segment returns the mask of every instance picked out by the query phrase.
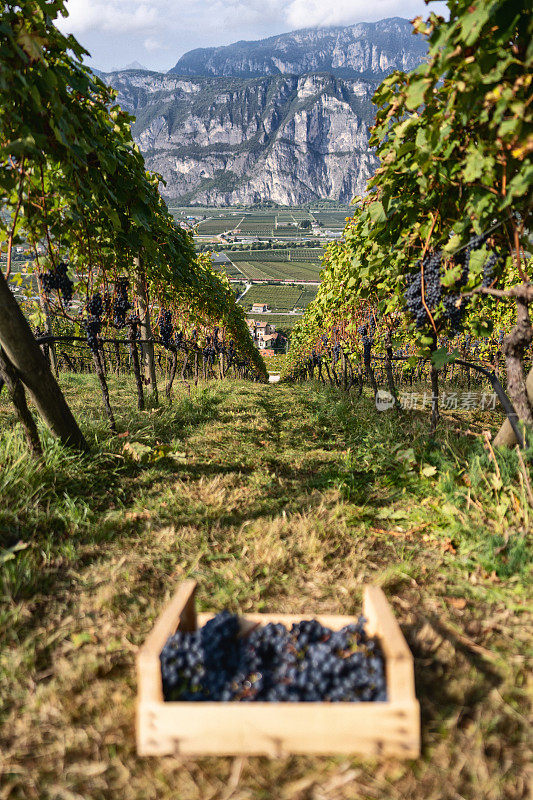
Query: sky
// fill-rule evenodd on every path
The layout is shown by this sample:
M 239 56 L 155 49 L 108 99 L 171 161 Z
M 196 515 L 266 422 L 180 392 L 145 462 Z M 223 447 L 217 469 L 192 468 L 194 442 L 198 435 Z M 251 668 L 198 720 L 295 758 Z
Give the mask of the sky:
M 67 0 L 68 18 L 58 20 L 59 27 L 66 33 L 72 33 L 91 54 L 87 62 L 90 66 L 106 71 L 121 68 L 136 60 L 147 68 L 164 72 L 173 67 L 183 53 L 195 48 L 225 45 L 240 40 L 254 40 L 306 27 L 322 27 L 374 21 L 390 17 L 399 16 L 410 19 L 420 14 L 427 17 L 428 9 L 423 0 L 295 0 Z M 431 2 L 429 9 L 444 14 L 445 2 Z

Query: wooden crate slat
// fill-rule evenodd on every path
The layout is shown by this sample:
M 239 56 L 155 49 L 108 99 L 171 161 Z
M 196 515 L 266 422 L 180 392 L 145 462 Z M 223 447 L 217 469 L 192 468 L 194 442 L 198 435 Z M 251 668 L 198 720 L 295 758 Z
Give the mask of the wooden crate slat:
M 169 637 L 176 631 L 177 625 L 181 624 L 184 630 L 195 630 L 197 626 L 195 604 L 196 580 L 187 580 L 180 585 L 169 603 L 159 617 L 141 649 L 137 657 L 137 670 L 140 700 L 155 700 L 163 702 L 162 681 L 159 656 L 164 645 Z
M 368 633 L 378 637 L 385 656 L 388 698 L 390 702 L 401 702 L 415 700 L 414 672 L 412 655 L 390 606 L 383 592 L 379 587 L 371 586 L 366 586 L 364 591 L 363 608 L 363 614 L 368 620 Z
M 366 755 L 394 755 L 402 757 L 417 757 L 419 750 L 419 734 L 417 710 L 412 707 L 383 703 L 254 703 L 167 703 L 162 707 L 144 708 L 145 735 L 138 749 L 141 755 L 169 754 L 206 755 L 233 755 L 237 754 L 282 756 L 290 754 L 320 753 L 324 754 L 345 753 L 360 753 Z

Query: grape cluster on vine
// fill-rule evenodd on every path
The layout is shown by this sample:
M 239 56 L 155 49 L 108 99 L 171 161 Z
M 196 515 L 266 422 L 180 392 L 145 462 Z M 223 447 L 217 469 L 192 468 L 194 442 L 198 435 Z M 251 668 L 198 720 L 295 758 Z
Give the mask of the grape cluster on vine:
M 283 625 L 271 623 L 256 628 L 246 636 L 239 636 L 238 616 L 223 612 L 212 619 L 200 630 L 193 632 L 178 632 L 169 638 L 160 656 L 165 700 L 209 701 L 334 702 L 380 701 L 386 700 L 386 684 L 383 658 L 378 643 L 366 635 L 363 619 L 336 632 L 323 626 L 316 620 L 305 620 L 295 624 L 288 630 Z
M 88 345 L 92 352 L 97 352 L 99 348 L 98 336 L 101 331 L 102 325 L 101 319 L 98 316 L 90 315 L 85 322 L 85 328 Z
M 128 299 L 128 293 L 129 283 L 127 279 L 122 278 L 117 281 L 115 286 L 116 294 L 112 307 L 113 315 L 113 323 L 116 328 L 120 329 L 124 328 L 126 321 L 126 316 L 131 307 L 131 305 Z
M 166 309 L 161 309 L 159 321 L 159 328 L 163 345 L 166 349 L 170 349 L 173 343 L 174 328 L 172 321 L 172 313 Z
M 68 306 L 72 300 L 74 284 L 68 275 L 68 268 L 65 262 L 61 261 L 54 269 L 42 274 L 41 280 L 44 293 L 48 296 L 52 290 L 57 290 L 61 295 L 66 306 Z
M 425 257 L 423 263 L 423 284 L 422 280 L 422 261 L 417 263 L 418 271 L 407 278 L 407 287 L 404 296 L 408 309 L 413 317 L 417 328 L 422 328 L 428 326 L 430 322 L 426 306 L 430 311 L 434 311 L 441 298 L 440 266 L 442 254 L 438 252 Z M 422 284 L 424 290 L 422 294 Z
M 98 336 L 101 331 L 102 323 L 101 319 L 104 309 L 102 296 L 99 292 L 95 292 L 90 298 L 87 304 L 87 308 L 88 316 L 85 322 L 85 327 L 88 345 L 92 352 L 96 353 L 99 347 Z
M 452 289 L 444 292 L 441 280 L 441 263 L 443 255 L 440 251 L 427 255 L 424 260 L 417 263 L 417 272 L 407 277 L 407 287 L 403 296 L 418 329 L 430 326 L 431 322 L 428 312 L 433 313 L 441 301 L 445 317 L 448 321 L 452 335 L 458 334 L 461 330 L 469 299 L 459 292 L 468 282 L 470 267 L 470 260 L 472 252 L 482 247 L 487 239 L 487 234 L 473 236 L 466 247 L 455 256 L 455 262 L 462 267 L 460 275 Z M 482 286 L 491 286 L 495 278 L 494 272 L 500 259 L 497 255 L 491 254 L 484 264 Z
M 373 330 L 370 336 L 368 329 L 366 325 L 361 326 L 358 328 L 358 332 L 361 336 L 361 340 L 363 345 L 363 359 L 365 363 L 369 363 L 371 358 L 371 350 L 374 343 L 373 334 L 375 331 L 375 323 L 373 318 L 371 318 L 373 325 Z
M 206 336 L 206 342 L 205 346 L 202 351 L 203 355 L 203 361 L 210 366 L 212 366 L 214 362 L 216 354 L 216 350 L 212 343 L 211 336 Z
M 95 292 L 88 301 L 87 306 L 87 310 L 89 315 L 94 316 L 100 318 L 104 311 L 104 306 L 102 296 L 99 292 Z

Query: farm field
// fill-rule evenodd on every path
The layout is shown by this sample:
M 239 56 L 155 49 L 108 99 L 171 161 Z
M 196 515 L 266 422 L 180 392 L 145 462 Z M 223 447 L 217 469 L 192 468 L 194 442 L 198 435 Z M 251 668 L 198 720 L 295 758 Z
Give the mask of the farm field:
M 239 223 L 239 217 L 232 217 L 230 218 L 210 219 L 200 222 L 197 227 L 197 233 L 200 235 L 218 235 L 227 231 L 230 231 L 237 227 Z
M 324 249 L 320 247 L 298 247 L 294 248 L 284 248 L 241 250 L 226 250 L 225 253 L 230 259 L 236 262 L 241 261 L 251 261 L 255 260 L 266 261 L 294 261 L 321 262 L 324 254 Z
M 290 209 L 273 209 L 257 210 L 237 206 L 228 208 L 194 207 L 171 207 L 170 209 L 177 222 L 190 222 L 189 217 L 194 217 L 197 221 L 197 233 L 201 236 L 217 236 L 227 231 L 231 231 L 237 228 L 241 237 L 252 236 L 260 239 L 285 238 L 299 240 L 314 239 L 315 235 L 311 229 L 311 224 L 317 224 L 322 228 L 340 232 L 344 226 L 346 217 L 353 213 L 349 206 L 334 210 Z M 300 227 L 301 222 L 309 223 L 309 227 L 305 228 Z
M 257 321 L 269 322 L 275 325 L 277 331 L 279 331 L 292 329 L 298 320 L 302 319 L 303 313 L 293 314 L 277 314 L 273 313 L 265 314 L 251 314 L 249 311 L 246 315 L 248 319 L 253 319 Z
M 341 230 L 346 226 L 346 218 L 353 215 L 353 207 L 352 209 L 348 209 L 344 212 L 337 212 L 323 211 L 313 212 L 312 216 L 317 223 L 322 227 L 326 229 Z
M 258 285 L 253 285 L 246 293 L 240 303 L 248 312 L 253 303 L 264 303 L 268 305 L 272 311 L 290 311 L 296 307 L 303 309 L 316 295 L 316 291 L 305 291 L 304 287 L 282 286 Z
M 240 260 L 235 262 L 235 267 L 247 278 L 252 281 L 271 280 L 290 280 L 319 281 L 321 266 L 319 262 L 300 262 L 296 261 L 284 262 L 280 262 L 256 260 L 251 261 L 245 260 Z
M 96 376 L 61 375 L 63 387 L 94 452 L 89 457 L 67 453 L 49 436 L 39 471 L 28 454 L 11 407 L 0 394 L 0 427 L 10 432 L 2 441 L 0 524 L 9 542 L 22 544 L 3 565 L 0 683 L 1 794 L 10 800 L 109 800 L 230 800 L 320 800 L 444 800 L 523 800 L 528 792 L 527 654 L 532 642 L 526 609 L 528 578 L 523 536 L 516 532 L 505 545 L 500 534 L 501 497 L 521 497 L 514 451 L 501 456 L 501 488 L 494 492 L 492 458 L 472 432 L 498 429 L 501 414 L 444 415 L 441 442 L 427 447 L 427 413 L 378 414 L 368 393 L 357 399 L 315 383 L 264 385 L 235 382 L 201 385 L 151 414 L 130 410 L 134 386 L 108 376 L 121 437 L 111 435 L 103 421 Z M 197 579 L 200 610 L 359 613 L 364 582 L 382 586 L 414 654 L 417 695 L 422 709 L 422 757 L 415 762 L 337 757 L 159 759 L 136 757 L 134 735 L 136 689 L 135 655 L 179 580 Z M 142 442 L 147 448 L 168 447 L 168 456 L 144 465 L 123 456 L 126 442 Z M 505 512 L 518 521 L 518 501 Z
M 238 267 L 238 266 L 231 261 L 224 262 L 213 262 L 213 266 L 215 270 L 219 272 L 223 272 L 227 275 L 230 280 L 241 280 L 244 278 L 244 274 Z

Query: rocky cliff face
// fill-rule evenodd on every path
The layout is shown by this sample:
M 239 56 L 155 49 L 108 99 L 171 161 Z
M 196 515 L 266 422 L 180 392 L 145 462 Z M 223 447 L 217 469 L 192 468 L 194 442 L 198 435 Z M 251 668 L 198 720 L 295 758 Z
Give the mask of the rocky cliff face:
M 282 39 L 287 46 L 286 59 L 278 58 L 277 74 L 270 73 L 270 50 L 262 48 L 253 57 L 253 70 L 261 70 L 261 77 L 209 76 L 209 70 L 253 71 L 250 62 L 216 55 L 203 58 L 204 76 L 191 77 L 136 71 L 125 71 L 107 74 L 104 79 L 119 91 L 119 103 L 137 118 L 133 131 L 150 169 L 161 173 L 167 182 L 165 194 L 174 201 L 217 205 L 250 204 L 268 199 L 283 204 L 301 204 L 321 197 L 346 202 L 365 191 L 366 183 L 375 168 L 375 159 L 367 144 L 373 117 L 372 96 L 382 72 L 397 66 L 409 67 L 420 61 L 416 48 L 411 52 L 390 46 L 386 53 L 382 44 L 368 45 L 371 25 L 323 31 L 306 31 L 275 38 L 278 56 Z M 367 74 L 340 78 L 330 71 L 298 74 L 302 70 L 320 68 L 343 61 L 355 75 L 357 65 Z M 297 59 L 287 43 L 298 40 L 305 58 Z M 399 20 L 380 22 L 382 34 L 391 27 L 397 32 Z M 196 70 L 194 52 L 180 60 Z M 354 38 L 354 29 L 362 29 L 366 39 Z M 251 43 L 240 43 L 231 47 L 241 49 Z M 214 54 L 229 48 L 218 48 Z
M 193 50 L 185 54 L 170 73 L 191 76 L 218 76 L 249 77 L 282 74 L 300 74 L 327 71 L 339 77 L 368 77 L 379 78 L 395 69 L 409 70 L 419 64 L 427 50 L 425 40 L 421 37 L 413 35 L 411 24 L 406 19 L 392 18 L 373 23 L 362 23 L 346 27 L 301 30 L 252 42 L 239 42 L 228 46 Z

